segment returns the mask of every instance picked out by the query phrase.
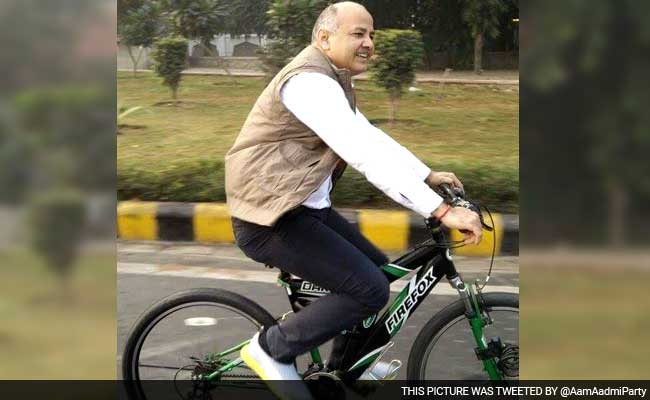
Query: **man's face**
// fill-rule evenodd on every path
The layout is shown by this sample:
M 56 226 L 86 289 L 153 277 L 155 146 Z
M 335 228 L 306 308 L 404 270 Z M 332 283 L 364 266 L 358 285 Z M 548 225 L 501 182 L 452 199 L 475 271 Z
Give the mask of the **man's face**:
M 373 55 L 374 49 L 373 39 L 374 35 L 373 20 L 370 14 L 363 7 L 347 7 L 340 9 L 337 16 L 338 24 L 338 28 L 335 33 L 330 33 L 324 46 L 321 41 L 321 45 L 325 53 L 336 67 L 350 70 L 353 76 L 359 74 L 367 70 L 370 57 Z

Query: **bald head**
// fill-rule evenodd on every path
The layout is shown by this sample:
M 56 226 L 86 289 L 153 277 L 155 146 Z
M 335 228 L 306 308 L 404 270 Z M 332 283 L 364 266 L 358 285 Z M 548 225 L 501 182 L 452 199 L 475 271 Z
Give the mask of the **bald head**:
M 373 54 L 374 48 L 373 39 L 374 35 L 373 20 L 371 15 L 362 5 L 352 2 L 342 2 L 328 6 L 320 15 L 314 27 L 312 37 L 312 44 L 321 50 L 328 58 L 332 64 L 341 69 L 347 69 L 354 75 L 364 72 L 368 67 L 370 58 Z
M 325 30 L 331 33 L 335 33 L 339 26 L 341 17 L 345 18 L 349 14 L 352 12 L 364 12 L 369 15 L 368 11 L 360 4 L 350 1 L 345 1 L 338 3 L 332 4 L 323 10 L 316 21 L 312 31 L 312 44 L 316 44 L 318 37 L 318 32 L 321 30 Z

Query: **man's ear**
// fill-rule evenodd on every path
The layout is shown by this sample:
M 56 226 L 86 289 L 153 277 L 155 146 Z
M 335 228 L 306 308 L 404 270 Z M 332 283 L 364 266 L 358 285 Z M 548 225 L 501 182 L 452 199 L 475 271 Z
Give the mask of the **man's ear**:
M 325 30 L 319 30 L 318 36 L 318 40 L 319 44 L 323 50 L 328 50 L 329 48 L 329 32 Z

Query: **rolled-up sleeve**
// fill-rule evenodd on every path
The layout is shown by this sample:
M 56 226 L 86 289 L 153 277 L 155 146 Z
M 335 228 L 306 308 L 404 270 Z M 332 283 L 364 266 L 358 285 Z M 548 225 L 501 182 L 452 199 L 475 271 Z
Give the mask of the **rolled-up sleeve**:
M 431 169 L 406 148 L 397 142 L 386 133 L 372 125 L 362 113 L 357 108 L 356 113 L 357 116 L 363 123 L 368 125 L 369 129 L 372 129 L 376 131 L 378 139 L 391 148 L 396 156 L 400 157 L 402 161 L 409 165 L 416 174 L 421 180 L 425 180 L 429 176 Z

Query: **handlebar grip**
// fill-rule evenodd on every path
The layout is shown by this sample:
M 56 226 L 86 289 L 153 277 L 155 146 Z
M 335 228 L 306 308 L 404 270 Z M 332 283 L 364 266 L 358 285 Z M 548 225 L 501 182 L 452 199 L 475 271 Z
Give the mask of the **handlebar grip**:
M 443 183 L 439 185 L 443 195 L 449 203 L 453 202 L 457 197 L 457 196 L 453 189 L 447 183 Z

